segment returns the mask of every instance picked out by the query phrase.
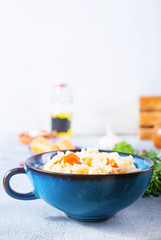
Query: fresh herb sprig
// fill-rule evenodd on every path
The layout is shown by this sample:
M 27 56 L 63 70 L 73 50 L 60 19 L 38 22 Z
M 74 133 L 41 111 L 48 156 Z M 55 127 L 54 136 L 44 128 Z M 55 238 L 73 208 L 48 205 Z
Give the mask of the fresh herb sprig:
M 133 147 L 125 141 L 122 141 L 116 144 L 115 145 L 113 149 L 111 150 L 114 151 L 127 153 L 134 154 L 136 153 Z
M 157 151 L 153 150 L 148 151 L 144 150 L 142 153 L 138 154 L 138 155 L 149 158 L 150 159 L 154 162 L 154 168 L 151 181 L 145 193 L 144 192 L 144 196 L 148 196 L 150 195 L 157 196 L 161 195 L 161 156 L 159 156 L 161 152 L 161 151 Z M 114 149 L 113 147 L 112 151 L 116 151 L 121 152 L 132 154 L 136 153 L 136 152 L 132 146 L 126 142 L 124 141 L 121 142 L 116 144 L 115 143 Z
M 154 168 L 152 178 L 150 183 L 145 193 L 144 192 L 144 196 L 150 196 L 148 195 L 159 196 L 161 193 L 161 157 L 159 157 L 160 151 L 159 151 L 149 150 L 151 151 L 146 151 L 138 155 L 145 157 L 146 157 L 154 161 Z

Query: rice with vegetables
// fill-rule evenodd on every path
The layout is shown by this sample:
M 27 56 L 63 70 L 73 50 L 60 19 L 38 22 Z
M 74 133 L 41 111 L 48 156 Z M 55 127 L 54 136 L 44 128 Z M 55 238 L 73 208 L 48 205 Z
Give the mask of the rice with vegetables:
M 59 152 L 41 168 L 44 170 L 62 173 L 84 174 L 112 174 L 123 173 L 132 172 L 138 170 L 135 166 L 133 162 L 133 158 L 131 155 L 124 157 L 119 156 L 119 154 L 115 152 L 110 153 L 104 152 L 100 152 L 96 149 L 83 149 L 74 153 L 75 152 L 69 151 L 64 152 L 66 153 L 60 152 Z

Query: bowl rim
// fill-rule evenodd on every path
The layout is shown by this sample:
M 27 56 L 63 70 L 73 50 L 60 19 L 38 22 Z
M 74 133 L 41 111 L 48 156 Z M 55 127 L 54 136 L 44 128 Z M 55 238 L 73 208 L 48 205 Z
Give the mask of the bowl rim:
M 25 163 L 25 167 L 26 167 L 31 170 L 38 173 L 44 174 L 49 176 L 53 176 L 67 179 L 70 178 L 76 178 L 77 180 L 80 179 L 93 179 L 111 178 L 116 177 L 114 178 L 130 177 L 146 173 L 152 170 L 154 166 L 154 162 L 152 160 L 145 157 L 136 155 L 137 154 L 132 154 L 114 151 L 106 150 L 102 150 L 98 149 L 99 152 L 106 152 L 110 153 L 114 152 L 128 156 L 130 155 L 134 157 L 139 158 L 148 162 L 149 163 L 149 167 L 145 169 L 138 170 L 133 172 L 122 173 L 112 174 L 84 174 L 62 173 L 49 171 L 37 168 L 30 165 L 29 161 L 35 159 L 35 160 L 40 157 L 44 155 L 50 154 L 58 152 L 58 151 L 54 151 L 46 152 L 34 155 L 28 158 Z M 73 152 L 76 152 L 81 150 L 82 149 L 78 149 L 74 150 L 70 150 Z M 68 150 L 59 150 L 60 153 L 61 152 L 65 152 Z

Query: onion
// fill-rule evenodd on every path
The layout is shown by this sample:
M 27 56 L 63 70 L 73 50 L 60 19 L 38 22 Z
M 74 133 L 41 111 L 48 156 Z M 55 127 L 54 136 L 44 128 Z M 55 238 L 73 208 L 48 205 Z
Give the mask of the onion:
M 161 149 L 161 122 L 159 122 L 159 123 L 155 125 L 153 130 L 152 137 L 153 142 L 155 146 L 159 149 Z

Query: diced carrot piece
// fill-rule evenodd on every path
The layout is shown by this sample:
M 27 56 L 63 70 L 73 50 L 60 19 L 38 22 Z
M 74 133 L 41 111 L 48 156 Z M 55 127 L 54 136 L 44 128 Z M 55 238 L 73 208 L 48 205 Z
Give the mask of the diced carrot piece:
M 72 153 L 69 154 L 65 156 L 63 156 L 62 161 L 63 159 L 65 163 L 69 163 L 71 165 L 75 164 L 79 164 L 80 165 L 81 164 L 80 159 L 76 154 Z
M 83 162 L 84 160 L 85 162 L 88 166 L 92 166 L 91 165 L 92 158 L 86 157 L 82 158 Z
M 110 167 L 118 168 L 118 165 L 117 164 L 113 159 L 110 164 L 112 166 Z
M 116 162 L 112 159 L 108 159 L 107 157 L 107 165 L 109 165 L 110 163 L 111 167 L 118 168 L 118 166 Z

